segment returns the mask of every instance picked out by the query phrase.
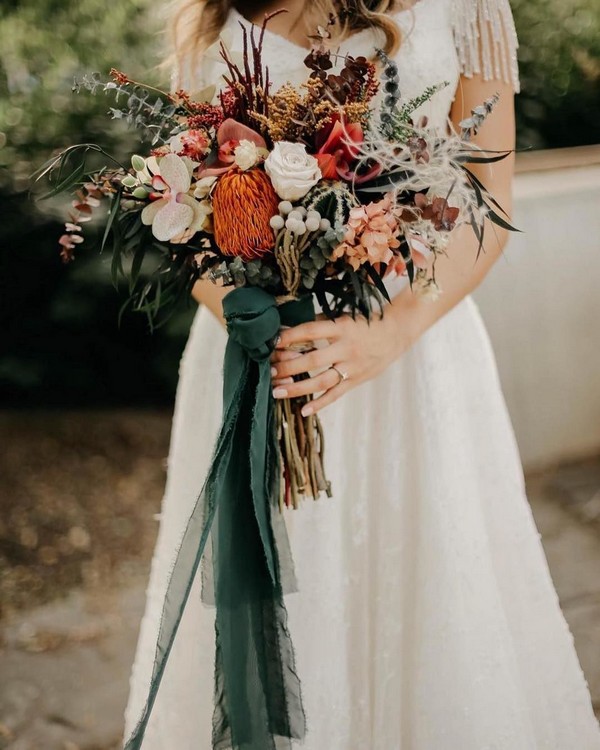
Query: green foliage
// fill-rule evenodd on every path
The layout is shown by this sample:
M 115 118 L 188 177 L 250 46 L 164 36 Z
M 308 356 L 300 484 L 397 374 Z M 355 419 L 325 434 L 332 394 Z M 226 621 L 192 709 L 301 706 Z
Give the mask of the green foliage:
M 154 23 L 149 14 L 150 2 L 146 0 L 132 0 L 107 6 L 103 0 L 80 0 L 76 2 L 53 0 L 22 0 L 18 3 L 2 4 L 0 16 L 0 146 L 0 188 L 19 191 L 28 188 L 28 177 L 52 150 L 69 145 L 76 141 L 100 141 L 111 152 L 120 141 L 126 128 L 107 128 L 106 119 L 107 103 L 102 97 L 94 98 L 87 94 L 74 95 L 71 90 L 74 78 L 94 70 L 107 74 L 111 67 L 125 67 L 132 76 L 143 75 L 145 80 L 157 77 L 156 64 L 160 58 L 160 42 L 152 30 Z
M 522 88 L 522 93 L 517 99 L 518 142 L 521 147 L 548 148 L 600 143 L 600 0 L 511 0 L 520 42 L 519 58 Z
M 62 233 L 65 199 L 35 204 L 28 194 L 29 176 L 51 156 L 52 152 L 75 143 L 98 143 L 119 157 L 125 155 L 140 136 L 121 122 L 110 122 L 105 116 L 115 97 L 72 92 L 73 81 L 96 70 L 106 77 L 111 67 L 121 68 L 134 77 L 168 86 L 168 74 L 157 69 L 162 46 L 149 0 L 129 0 L 109 6 L 102 0 L 21 0 L 1 3 L 0 16 L 0 196 L 3 220 L 0 224 L 0 324 L 2 331 L 0 354 L 0 404 L 9 405 L 161 404 L 172 400 L 180 355 L 188 331 L 192 305 L 153 336 L 148 331 L 145 316 L 127 312 L 118 328 L 119 311 L 127 295 L 127 288 L 116 294 L 112 285 L 108 254 L 97 257 L 101 236 L 90 232 L 76 262 L 65 268 L 59 260 L 57 240 Z

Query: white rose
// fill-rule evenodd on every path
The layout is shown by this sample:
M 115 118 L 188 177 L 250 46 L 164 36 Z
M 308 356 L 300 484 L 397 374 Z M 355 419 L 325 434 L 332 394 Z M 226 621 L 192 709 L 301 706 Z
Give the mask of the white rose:
M 245 171 L 255 166 L 266 153 L 265 149 L 259 147 L 251 141 L 246 139 L 242 139 L 234 151 L 234 157 L 235 163 L 241 170 Z
M 296 201 L 305 196 L 317 183 L 322 177 L 316 158 L 307 154 L 305 144 L 281 141 L 277 142 L 265 162 L 265 170 L 269 176 L 276 192 L 283 200 Z

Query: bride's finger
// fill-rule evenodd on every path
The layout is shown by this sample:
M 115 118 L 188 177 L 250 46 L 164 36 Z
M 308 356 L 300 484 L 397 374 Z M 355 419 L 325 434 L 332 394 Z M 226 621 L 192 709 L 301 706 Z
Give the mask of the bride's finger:
M 272 386 L 274 387 L 286 385 L 294 382 L 293 378 L 289 377 L 289 378 L 276 379 L 272 379 Z
M 276 346 L 277 349 L 284 349 L 297 344 L 315 341 L 321 339 L 336 340 L 340 335 L 340 328 L 335 322 L 328 320 L 318 320 L 281 330 L 280 334 L 280 338 Z
M 328 367 L 334 364 L 342 358 L 342 346 L 338 343 L 329 345 L 319 349 L 316 349 L 299 357 L 273 363 L 271 372 L 273 377 L 278 379 L 290 377 L 304 373 L 307 373 Z
M 339 376 L 337 372 L 330 368 L 315 376 L 283 386 L 279 385 L 273 391 L 273 395 L 275 399 L 292 398 L 319 393 L 332 388 L 339 383 Z
M 337 384 L 327 390 L 319 397 L 311 401 L 302 408 L 302 415 L 306 417 L 315 414 L 336 401 L 353 387 L 353 385 L 350 380 L 340 382 L 338 377 Z
M 291 350 L 275 350 L 270 358 L 272 362 L 284 361 L 298 358 L 298 357 L 302 356 L 302 352 Z

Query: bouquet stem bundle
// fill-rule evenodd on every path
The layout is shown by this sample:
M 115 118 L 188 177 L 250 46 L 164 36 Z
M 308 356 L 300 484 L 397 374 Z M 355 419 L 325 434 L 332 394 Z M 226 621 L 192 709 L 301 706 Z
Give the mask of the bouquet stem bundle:
M 276 426 L 281 455 L 281 477 L 279 506 L 281 511 L 285 507 L 297 509 L 301 498 L 310 497 L 316 501 L 323 492 L 332 497 L 331 483 L 327 480 L 324 467 L 324 457 L 325 449 L 324 432 L 318 415 L 303 416 L 301 412 L 304 405 L 310 401 L 310 397 L 306 396 L 292 399 L 284 399 L 276 403 Z

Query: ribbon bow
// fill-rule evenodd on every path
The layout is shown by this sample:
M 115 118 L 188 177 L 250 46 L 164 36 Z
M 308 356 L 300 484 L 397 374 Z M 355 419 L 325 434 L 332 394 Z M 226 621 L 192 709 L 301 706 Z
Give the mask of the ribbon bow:
M 260 288 L 246 287 L 233 290 L 224 298 L 223 309 L 229 335 L 224 362 L 222 424 L 205 484 L 189 519 L 167 587 L 148 697 L 141 717 L 124 750 L 140 750 L 150 715 L 196 572 L 210 539 L 216 622 L 215 701 L 212 742 L 214 750 L 291 750 L 291 738 L 304 739 L 306 723 L 283 595 L 296 588 L 287 536 L 277 503 L 280 477 L 279 452 L 271 391 L 270 358 L 281 325 L 292 326 L 314 319 L 314 308 L 310 296 L 277 306 L 275 298 Z

